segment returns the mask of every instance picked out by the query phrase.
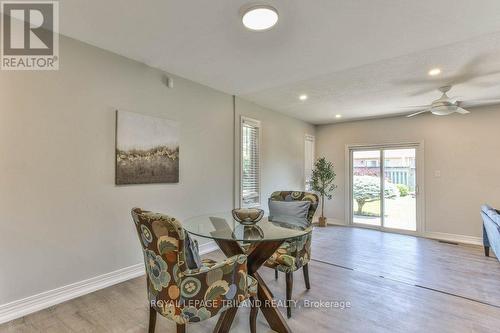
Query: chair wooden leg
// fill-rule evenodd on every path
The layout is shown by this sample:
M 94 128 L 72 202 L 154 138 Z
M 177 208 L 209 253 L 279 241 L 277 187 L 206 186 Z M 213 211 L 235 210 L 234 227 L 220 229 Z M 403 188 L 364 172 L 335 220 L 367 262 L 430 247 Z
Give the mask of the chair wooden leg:
M 177 324 L 177 333 L 185 333 L 186 331 L 186 325 L 184 324 Z
M 490 247 L 488 246 L 484 246 L 484 252 L 486 257 L 489 257 L 489 253 Z
M 215 333 L 225 333 L 229 332 L 233 321 L 237 312 L 238 308 L 238 306 L 232 306 L 234 307 L 230 307 L 223 312 L 219 314 L 219 318 L 217 323 L 213 331 Z
M 310 290 L 310 284 L 309 277 L 308 264 L 307 264 L 302 267 L 304 278 L 306 289 Z
M 277 281 L 278 277 L 278 270 L 279 269 L 275 268 L 275 278 Z
M 150 307 L 149 310 L 149 324 L 148 333 L 154 333 L 155 329 L 157 313 L 155 309 L 152 307 Z
M 256 333 L 256 326 L 258 311 L 258 307 L 255 303 L 256 299 L 254 297 L 250 297 L 251 306 L 250 319 L 250 329 L 251 333 Z
M 286 301 L 287 313 L 287 317 L 290 318 L 291 316 L 291 306 L 290 308 L 292 295 L 293 283 L 293 272 L 289 272 L 287 273 L 286 274 Z

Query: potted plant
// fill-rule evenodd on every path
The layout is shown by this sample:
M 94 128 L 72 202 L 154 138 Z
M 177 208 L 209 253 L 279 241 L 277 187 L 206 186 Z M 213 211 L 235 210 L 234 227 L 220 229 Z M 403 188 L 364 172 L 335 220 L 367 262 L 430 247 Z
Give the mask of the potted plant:
M 333 182 L 336 176 L 332 162 L 328 161 L 323 156 L 316 161 L 312 174 L 312 189 L 318 193 L 321 198 L 321 216 L 319 220 L 319 226 L 324 227 L 327 223 L 327 219 L 324 215 L 324 210 L 325 196 L 328 200 L 332 199 L 332 195 L 333 191 L 337 186 Z

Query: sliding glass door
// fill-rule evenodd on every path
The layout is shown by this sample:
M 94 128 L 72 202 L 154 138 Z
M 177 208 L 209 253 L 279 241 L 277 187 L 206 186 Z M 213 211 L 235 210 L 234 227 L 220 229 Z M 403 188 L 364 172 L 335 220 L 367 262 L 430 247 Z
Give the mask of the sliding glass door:
M 381 217 L 382 213 L 381 186 L 381 150 L 359 150 L 357 151 L 352 151 L 352 192 L 353 223 L 365 224 L 375 226 L 382 226 L 382 221 Z
M 384 160 L 383 167 L 386 186 L 383 205 L 384 209 L 384 227 L 412 231 L 416 231 L 416 197 L 417 193 L 416 180 L 416 148 L 408 148 L 406 149 L 387 149 L 382 151 Z
M 351 196 L 351 223 L 381 228 L 397 229 L 407 231 L 417 231 L 417 196 L 418 192 L 416 166 L 417 168 L 417 147 L 403 147 L 350 148 L 351 186 L 350 190 Z

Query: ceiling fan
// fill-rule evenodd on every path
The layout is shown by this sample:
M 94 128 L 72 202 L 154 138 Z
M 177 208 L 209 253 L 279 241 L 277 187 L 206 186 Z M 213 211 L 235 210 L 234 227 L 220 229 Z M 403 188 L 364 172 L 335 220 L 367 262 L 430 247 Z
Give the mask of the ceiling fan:
M 413 86 L 418 85 L 423 87 L 413 93 L 412 96 L 416 96 L 431 92 L 436 89 L 436 84 L 440 84 L 437 86 L 455 86 L 466 83 L 469 85 L 481 87 L 488 87 L 498 85 L 498 80 L 495 80 L 488 82 L 484 80 L 491 76 L 500 74 L 500 70 L 485 70 L 485 67 L 494 67 L 498 66 L 499 53 L 491 53 L 489 54 L 483 54 L 473 58 L 460 68 L 456 70 L 455 74 L 444 76 L 438 76 L 430 78 L 427 77 L 415 79 L 407 79 L 396 82 L 400 84 Z
M 405 116 L 407 117 L 411 117 L 428 112 L 430 112 L 435 115 L 441 116 L 448 115 L 453 113 L 466 114 L 471 112 L 463 108 L 467 105 L 492 104 L 500 103 L 500 100 L 489 100 L 487 99 L 481 100 L 459 101 L 454 98 L 450 98 L 446 93 L 451 90 L 452 86 L 443 86 L 438 89 L 443 95 L 438 99 L 433 101 L 430 105 L 420 106 L 418 111 L 412 114 Z

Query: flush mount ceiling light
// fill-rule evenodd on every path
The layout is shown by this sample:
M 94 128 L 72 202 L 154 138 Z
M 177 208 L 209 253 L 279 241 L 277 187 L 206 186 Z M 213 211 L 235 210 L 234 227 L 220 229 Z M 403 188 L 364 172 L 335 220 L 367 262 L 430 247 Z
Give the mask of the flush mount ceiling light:
M 275 26 L 278 21 L 278 12 L 274 7 L 266 5 L 256 5 L 258 6 L 253 6 L 243 11 L 242 20 L 243 25 L 247 28 L 254 31 L 265 31 L 270 29 Z
M 342 118 L 342 115 L 338 114 L 334 116 L 336 117 L 334 118 L 340 119 L 338 118 Z
M 308 99 L 308 96 L 305 94 L 303 94 L 299 96 L 299 99 L 302 101 L 304 101 Z
M 439 68 L 435 68 L 431 69 L 428 73 L 428 75 L 432 76 L 436 76 L 440 74 L 441 74 L 441 69 Z

